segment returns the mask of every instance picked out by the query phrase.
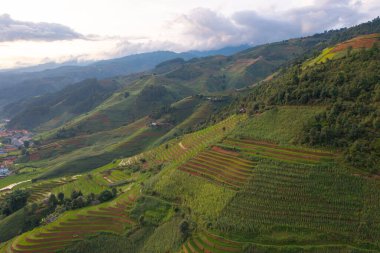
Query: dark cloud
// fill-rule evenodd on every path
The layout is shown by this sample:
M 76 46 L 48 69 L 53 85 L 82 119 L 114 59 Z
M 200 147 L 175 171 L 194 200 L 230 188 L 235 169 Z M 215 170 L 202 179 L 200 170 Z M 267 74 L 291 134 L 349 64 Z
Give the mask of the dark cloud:
M 51 23 L 38 23 L 19 21 L 13 20 L 8 14 L 0 15 L 0 42 L 11 41 L 23 40 L 40 41 L 53 41 L 62 40 L 83 39 L 84 36 L 74 31 L 70 28 L 59 24 Z
M 309 35 L 327 30 L 350 26 L 375 18 L 369 14 L 361 12 L 362 1 L 353 2 L 349 0 L 316 0 L 314 4 L 308 7 L 298 8 L 278 13 L 278 12 L 272 17 L 270 13 L 260 14 L 254 11 L 245 11 L 237 12 L 228 17 L 208 9 L 201 8 L 195 9 L 189 13 L 180 17 L 174 26 L 181 28 L 185 41 L 193 41 L 192 46 L 196 48 L 200 48 L 204 49 L 221 47 L 230 45 L 249 44 L 254 45 L 282 40 L 297 37 Z

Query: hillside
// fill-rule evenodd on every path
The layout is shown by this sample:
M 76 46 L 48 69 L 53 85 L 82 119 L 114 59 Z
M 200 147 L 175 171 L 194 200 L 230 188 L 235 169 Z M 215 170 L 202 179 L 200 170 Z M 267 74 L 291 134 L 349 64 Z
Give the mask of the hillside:
M 263 85 L 256 87 L 247 95 L 241 96 L 235 106 L 230 109 L 232 113 L 243 104 L 247 109 L 249 113 L 253 114 L 275 106 L 290 105 L 313 105 L 326 106 L 326 110 L 318 114 L 310 122 L 305 122 L 303 131 L 292 143 L 300 143 L 322 147 L 329 147 L 343 151 L 345 160 L 355 168 L 365 170 L 374 174 L 379 173 L 380 155 L 378 131 L 379 131 L 379 89 L 378 80 L 380 75 L 378 66 L 380 51 L 377 45 L 373 44 L 371 48 L 333 59 L 322 64 L 316 64 L 305 68 L 303 64 L 295 65 L 289 68 L 276 78 Z M 341 43 L 336 47 L 341 47 Z
M 190 59 L 197 57 L 203 57 L 213 55 L 230 55 L 247 48 L 247 46 L 243 46 L 229 47 L 216 50 L 204 51 L 194 51 L 181 53 L 177 53 L 168 51 L 159 51 L 139 54 L 113 59 L 100 61 L 84 66 L 77 66 L 67 65 L 54 68 L 50 68 L 39 71 L 37 66 L 33 72 L 33 68 L 29 68 L 2 72 L 0 74 L 0 87 L 3 91 L 0 95 L 0 115 L 2 115 L 2 107 L 10 103 L 19 101 L 21 99 L 42 95 L 47 93 L 56 92 L 62 89 L 68 85 L 80 82 L 86 79 L 93 78 L 102 79 L 142 72 L 152 69 L 158 64 L 165 61 L 177 58 Z
M 321 55 L 305 63 L 305 66 L 311 66 L 315 64 L 325 63 L 325 61 L 338 59 L 355 52 L 359 50 L 366 49 L 373 47 L 376 42 L 377 44 L 380 40 L 380 34 L 372 34 L 368 35 L 365 35 L 353 38 L 353 39 L 340 43 L 335 46 L 328 48 L 324 49 Z
M 372 23 L 313 36 L 255 47 L 230 56 L 214 56 L 190 60 L 174 59 L 159 64 L 151 71 L 136 75 L 117 78 L 117 83 L 91 80 L 88 86 L 110 89 L 107 97 L 95 96 L 98 102 L 76 116 L 59 126 L 39 133 L 34 138 L 36 145 L 29 147 L 16 165 L 16 173 L 0 181 L 0 188 L 21 181 L 11 190 L 0 191 L 0 252 L 5 253 L 88 253 L 129 252 L 133 253 L 170 252 L 193 253 L 270 253 L 274 252 L 311 253 L 373 253 L 380 252 L 380 138 L 380 68 L 380 52 L 378 43 L 361 43 L 358 50 L 350 46 L 379 36 L 367 32 L 379 29 L 380 18 Z M 81 108 L 80 104 L 63 102 L 74 94 L 68 91 L 42 98 L 65 110 Z M 325 61 L 318 60 L 328 47 L 343 54 Z M 90 88 L 80 85 L 77 94 L 85 94 Z M 86 96 L 75 98 L 86 102 Z M 47 126 L 40 123 L 35 129 Z
M 110 96 L 118 89 L 118 85 L 116 81 L 110 80 L 98 81 L 94 79 L 89 79 L 77 84 L 71 85 L 56 93 L 48 94 L 23 101 L 14 103 L 7 105 L 4 109 L 6 115 L 13 115 L 12 120 L 8 123 L 8 127 L 12 129 L 32 129 L 38 126 L 45 128 L 52 128 L 60 125 L 72 118 L 81 114 L 89 111 L 94 108 Z

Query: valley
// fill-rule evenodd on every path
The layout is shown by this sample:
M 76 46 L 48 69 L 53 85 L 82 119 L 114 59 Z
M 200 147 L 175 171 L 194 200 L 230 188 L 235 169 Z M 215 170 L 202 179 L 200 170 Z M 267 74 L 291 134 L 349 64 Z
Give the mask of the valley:
M 11 117 L 0 125 L 0 159 L 5 175 L 0 181 L 0 253 L 72 253 L 76 252 L 191 253 L 266 252 L 319 253 L 371 253 L 380 252 L 380 147 L 379 143 L 380 119 L 380 18 L 373 21 L 349 28 L 334 30 L 311 36 L 256 46 L 227 56 L 219 55 L 187 59 L 171 59 L 156 64 L 152 69 L 137 73 L 76 82 L 56 92 L 33 97 L 5 106 L 2 113 Z

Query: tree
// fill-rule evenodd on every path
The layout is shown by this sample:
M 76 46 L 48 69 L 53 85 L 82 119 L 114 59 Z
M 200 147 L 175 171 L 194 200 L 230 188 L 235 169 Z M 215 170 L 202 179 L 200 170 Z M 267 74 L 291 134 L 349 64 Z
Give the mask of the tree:
M 117 196 L 117 189 L 116 188 L 112 188 L 112 192 L 114 198 L 115 197 Z
M 30 144 L 30 142 L 28 141 L 24 141 L 24 146 L 25 148 L 29 148 Z
M 54 195 L 56 194 L 51 194 L 48 200 L 49 207 L 54 208 L 57 206 L 58 202 L 58 200 L 56 196 Z
M 76 209 L 81 208 L 86 206 L 86 201 L 84 197 L 82 196 L 78 196 L 77 198 L 72 201 L 72 209 Z
M 71 199 L 73 200 L 79 197 L 79 196 L 83 196 L 82 192 L 80 191 L 78 191 L 74 190 L 71 195 Z
M 103 193 L 102 191 L 98 197 L 98 200 L 101 202 L 105 202 L 113 198 L 113 194 L 112 192 L 108 190 L 104 190 Z
M 58 199 L 60 204 L 62 204 L 64 202 L 64 198 L 65 196 L 63 192 L 59 192 L 61 193 L 58 193 Z
M 28 198 L 30 195 L 28 191 L 22 190 L 15 190 L 5 198 L 5 200 L 2 204 L 1 209 L 3 214 L 8 216 L 9 215 L 22 208 L 26 205 Z

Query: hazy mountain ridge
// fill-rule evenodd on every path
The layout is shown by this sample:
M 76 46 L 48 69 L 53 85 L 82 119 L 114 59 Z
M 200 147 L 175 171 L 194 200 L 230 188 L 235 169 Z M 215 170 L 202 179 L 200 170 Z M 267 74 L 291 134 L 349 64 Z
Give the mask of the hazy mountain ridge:
M 190 59 L 196 57 L 200 57 L 217 54 L 229 55 L 248 48 L 246 46 L 239 46 L 224 48 L 219 50 L 203 51 L 194 51 L 181 53 L 177 53 L 168 51 L 161 51 L 132 55 L 120 58 L 100 61 L 84 66 L 63 66 L 56 68 L 35 72 L 23 72 L 22 69 L 3 72 L 0 73 L 0 87 L 2 91 L 0 94 L 0 115 L 2 106 L 26 98 L 58 91 L 68 85 L 90 78 L 94 78 L 101 79 L 141 72 L 152 69 L 158 64 L 164 61 L 176 58 Z

